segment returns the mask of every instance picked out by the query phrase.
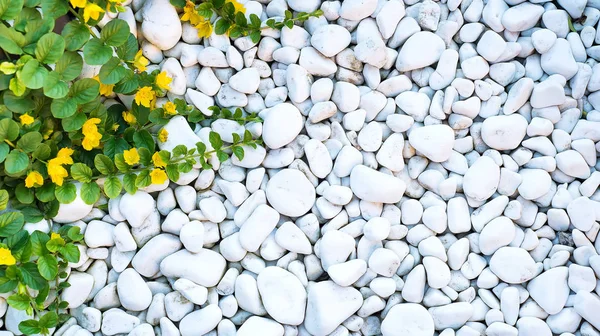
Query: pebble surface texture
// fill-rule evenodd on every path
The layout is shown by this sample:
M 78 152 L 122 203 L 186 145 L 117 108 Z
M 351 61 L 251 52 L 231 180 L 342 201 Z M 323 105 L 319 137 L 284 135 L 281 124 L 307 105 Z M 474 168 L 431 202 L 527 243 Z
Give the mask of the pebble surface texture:
M 126 12 L 120 14 L 141 42 L 144 55 L 152 61 L 149 70 L 162 69 L 174 77 L 168 97 L 182 97 L 208 115 L 213 104 L 258 113 L 265 122 L 244 125 L 255 137 L 262 136 L 265 146 L 246 150 L 246 157 L 215 164 L 215 170 L 194 169 L 174 182 L 110 200 L 106 211 L 86 206 L 81 200 L 62 208 L 54 222 L 81 226 L 86 242 L 80 262 L 71 265 L 70 286 L 63 292 L 73 318 L 53 335 L 212 336 L 347 336 L 370 335 L 397 336 L 507 336 L 600 336 L 600 160 L 600 36 L 597 32 L 600 10 L 599 0 L 343 0 L 253 0 L 241 2 L 262 20 L 284 16 L 284 11 L 324 11 L 323 16 L 281 31 L 265 29 L 260 43 L 214 35 L 201 41 L 191 25 L 179 22 L 178 13 L 168 0 L 125 0 Z M 160 145 L 163 150 L 207 140 L 209 125 L 190 127 L 181 116 L 168 123 L 169 141 Z M 17 325 L 25 316 L 0 300 L 4 336 L 20 335 Z M 244 129 L 234 122 L 218 119 L 211 127 L 226 141 Z M 44 225 L 26 224 L 31 231 Z M 85 65 L 91 75 L 99 69 Z

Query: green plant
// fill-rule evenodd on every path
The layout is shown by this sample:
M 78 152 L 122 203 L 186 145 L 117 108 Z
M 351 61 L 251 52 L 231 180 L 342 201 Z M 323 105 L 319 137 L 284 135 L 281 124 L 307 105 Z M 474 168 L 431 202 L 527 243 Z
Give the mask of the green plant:
M 189 0 L 170 0 L 175 7 L 183 8 L 184 13 L 181 18 L 182 21 L 188 21 L 197 28 L 199 37 L 209 37 L 213 31 L 218 35 L 228 34 L 230 37 L 235 38 L 242 36 L 249 36 L 254 43 L 259 43 L 262 29 L 271 28 L 280 30 L 284 27 L 292 28 L 296 22 L 303 22 L 307 20 L 311 17 L 317 17 L 322 15 L 323 13 L 320 9 L 310 13 L 302 12 L 298 13 L 296 17 L 288 10 L 285 11 L 285 17 L 280 20 L 270 19 L 263 25 L 259 17 L 255 14 L 250 14 L 248 19 L 245 17 L 245 7 L 236 0 L 207 0 L 197 4 Z M 218 18 L 212 24 L 210 20 L 215 16 Z

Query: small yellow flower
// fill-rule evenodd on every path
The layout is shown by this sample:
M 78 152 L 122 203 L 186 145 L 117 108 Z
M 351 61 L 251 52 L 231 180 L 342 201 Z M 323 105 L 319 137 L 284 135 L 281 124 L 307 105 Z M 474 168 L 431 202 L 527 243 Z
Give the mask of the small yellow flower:
M 51 237 L 50 239 L 52 240 L 57 238 L 61 238 L 60 234 L 53 232 L 51 233 Z
M 169 90 L 170 88 L 170 83 L 172 82 L 172 78 L 168 76 L 166 72 L 165 71 L 161 71 L 155 78 L 155 82 L 158 87 L 163 90 Z
M 133 148 L 129 150 L 124 150 L 123 154 L 125 162 L 130 165 L 134 165 L 140 162 L 140 158 L 139 154 L 136 148 Z
M 44 182 L 43 183 L 43 179 L 42 175 L 38 172 L 36 171 L 32 171 L 30 172 L 29 172 L 25 180 L 25 185 L 27 188 L 38 187 L 42 186 Z
M 100 146 L 100 141 L 103 135 L 99 133 L 96 125 L 102 121 L 98 118 L 91 118 L 85 122 L 82 128 L 82 132 L 84 136 L 84 140 L 82 141 L 82 145 L 85 150 L 89 151 Z
M 245 13 L 246 11 L 246 10 L 243 4 L 240 3 L 236 0 L 226 0 L 226 3 L 231 3 L 234 5 L 235 11 L 236 12 L 240 12 Z
M 163 143 L 167 141 L 168 137 L 169 134 L 167 130 L 163 128 L 158 134 L 158 140 Z
M 186 5 L 183 10 L 184 10 L 184 13 L 181 17 L 181 21 L 188 21 L 193 25 L 197 25 L 195 24 L 199 23 L 202 18 L 198 13 L 195 8 L 195 4 L 191 1 L 187 1 Z
M 155 152 L 152 157 L 152 160 L 155 167 L 157 167 L 161 168 L 166 166 L 166 164 L 162 159 L 159 154 L 159 152 Z
M 113 94 L 114 84 L 108 85 L 101 82 L 98 75 L 97 75 L 92 78 L 99 82 L 100 86 L 99 93 L 104 96 L 111 96 L 109 95 Z
M 169 101 L 170 102 L 165 103 L 163 107 L 164 110 L 166 114 L 171 115 L 176 115 L 177 113 L 176 106 L 173 102 Z
M 119 125 L 118 124 L 114 124 L 112 127 L 113 132 L 114 131 L 117 131 L 119 127 Z
M 164 170 L 160 169 L 153 169 L 150 174 L 152 184 L 162 184 L 167 180 L 167 176 Z
M 84 8 L 86 6 L 87 2 L 87 0 L 70 0 L 72 7 L 77 8 Z
M 149 108 L 153 105 L 155 98 L 155 93 L 150 86 L 146 86 L 139 89 L 135 96 L 135 102 L 139 105 L 141 105 Z
M 130 125 L 131 125 L 135 124 L 137 120 L 135 116 L 131 112 L 127 111 L 123 111 L 125 112 L 122 112 L 122 116 L 125 121 L 126 122 Z
M 149 64 L 149 60 L 145 57 L 142 54 L 142 50 L 140 49 L 136 54 L 134 58 L 133 64 L 136 68 L 137 70 L 141 72 L 145 71 L 148 64 Z
M 0 265 L 14 265 L 16 262 L 16 260 L 9 249 L 4 247 L 0 248 Z
M 198 37 L 203 38 L 208 38 L 212 33 L 213 28 L 209 20 L 202 19 L 202 21 L 198 23 L 195 27 L 197 28 L 198 32 Z
M 35 120 L 34 118 L 27 114 L 24 114 L 19 117 L 22 126 L 23 124 L 24 126 L 32 124 Z
M 83 14 L 84 20 L 86 22 L 88 22 L 90 18 L 95 19 L 93 20 L 98 20 L 100 16 L 100 14 L 104 12 L 104 9 L 103 9 L 97 5 L 92 3 L 89 3 L 85 5 L 85 6 Z
M 59 164 L 73 164 L 73 160 L 71 157 L 74 152 L 74 150 L 70 148 L 66 147 L 61 149 L 60 149 L 57 155 L 56 159 L 59 159 Z

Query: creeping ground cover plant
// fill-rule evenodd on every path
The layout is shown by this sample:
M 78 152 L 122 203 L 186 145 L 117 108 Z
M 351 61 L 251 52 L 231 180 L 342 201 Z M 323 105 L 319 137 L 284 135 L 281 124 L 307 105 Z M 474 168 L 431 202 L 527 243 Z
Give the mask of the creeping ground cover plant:
M 119 0 L 0 0 L 0 46 L 3 55 L 0 64 L 0 293 L 6 293 L 9 306 L 26 312 L 29 318 L 18 324 L 23 334 L 47 334 L 69 318 L 66 302 L 61 300 L 61 291 L 69 286 L 67 279 L 71 267 L 80 260 L 79 245 L 83 244 L 79 227 L 52 225 L 51 219 L 57 215 L 61 204 L 72 203 L 78 196 L 85 203 L 102 207 L 108 198 L 118 197 L 123 192 L 134 193 L 141 188 L 178 180 L 180 175 L 195 168 L 212 169 L 211 162 L 226 161 L 232 154 L 242 161 L 246 146 L 256 148 L 263 140 L 247 131 L 242 134 L 233 134 L 231 143 L 224 142 L 218 133 L 211 132 L 207 143 L 198 142 L 193 149 L 179 144 L 170 151 L 158 149 L 160 144 L 170 140 L 166 126 L 174 116 L 183 116 L 193 129 L 197 125 L 208 126 L 216 119 L 231 119 L 242 125 L 251 122 L 263 122 L 258 116 L 239 109 L 233 111 L 215 106 L 206 114 L 181 99 L 166 99 L 173 78 L 166 72 L 151 68 L 127 22 L 112 15 L 105 21 L 105 15 L 126 11 Z M 263 23 L 254 13 L 246 19 L 244 6 L 234 0 L 212 0 L 200 2 L 172 0 L 173 5 L 179 8 L 181 20 L 196 26 L 200 37 L 226 34 L 233 38 L 247 36 L 257 42 L 263 29 L 279 29 L 321 14 L 319 10 L 313 13 L 299 13 L 295 18 L 290 11 L 280 21 L 270 20 Z M 63 28 L 57 28 L 57 19 L 67 17 L 71 19 Z M 41 231 L 26 227 L 27 222 L 44 227 Z

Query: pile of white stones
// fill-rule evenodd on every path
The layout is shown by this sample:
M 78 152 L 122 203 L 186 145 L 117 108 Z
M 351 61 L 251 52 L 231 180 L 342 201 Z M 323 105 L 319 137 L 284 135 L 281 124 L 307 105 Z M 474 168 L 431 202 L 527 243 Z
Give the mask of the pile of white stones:
M 247 112 L 259 112 L 264 121 L 243 126 L 225 119 L 191 129 L 181 116 L 168 124 L 169 140 L 162 149 L 207 140 L 211 129 L 228 141 L 245 130 L 264 139 L 265 147 L 247 148 L 244 160 L 231 159 L 210 170 L 195 169 L 178 181 L 108 201 L 108 213 L 78 201 L 62 208 L 54 223 L 74 223 L 86 232 L 81 261 L 71 266 L 70 286 L 62 293 L 74 317 L 53 335 L 175 335 L 264 336 L 324 335 L 501 336 L 600 335 L 600 224 L 600 111 L 600 37 L 595 28 L 600 18 L 600 0 L 344 0 L 263 0 L 246 2 L 246 15 L 255 13 L 262 19 L 283 17 L 285 9 L 308 12 L 321 8 L 325 15 L 281 31 L 265 28 L 260 43 L 214 35 L 201 41 L 192 25 L 180 23 L 176 10 L 165 0 L 134 0 L 119 17 L 128 21 L 147 58 L 174 78 L 168 97 L 182 97 L 210 116 L 209 106 L 240 107 Z M 16 335 L 23 314 L 9 307 L 4 318 L 5 328 Z M 98 68 L 85 66 L 91 76 Z M 28 224 L 31 231 L 44 225 Z

